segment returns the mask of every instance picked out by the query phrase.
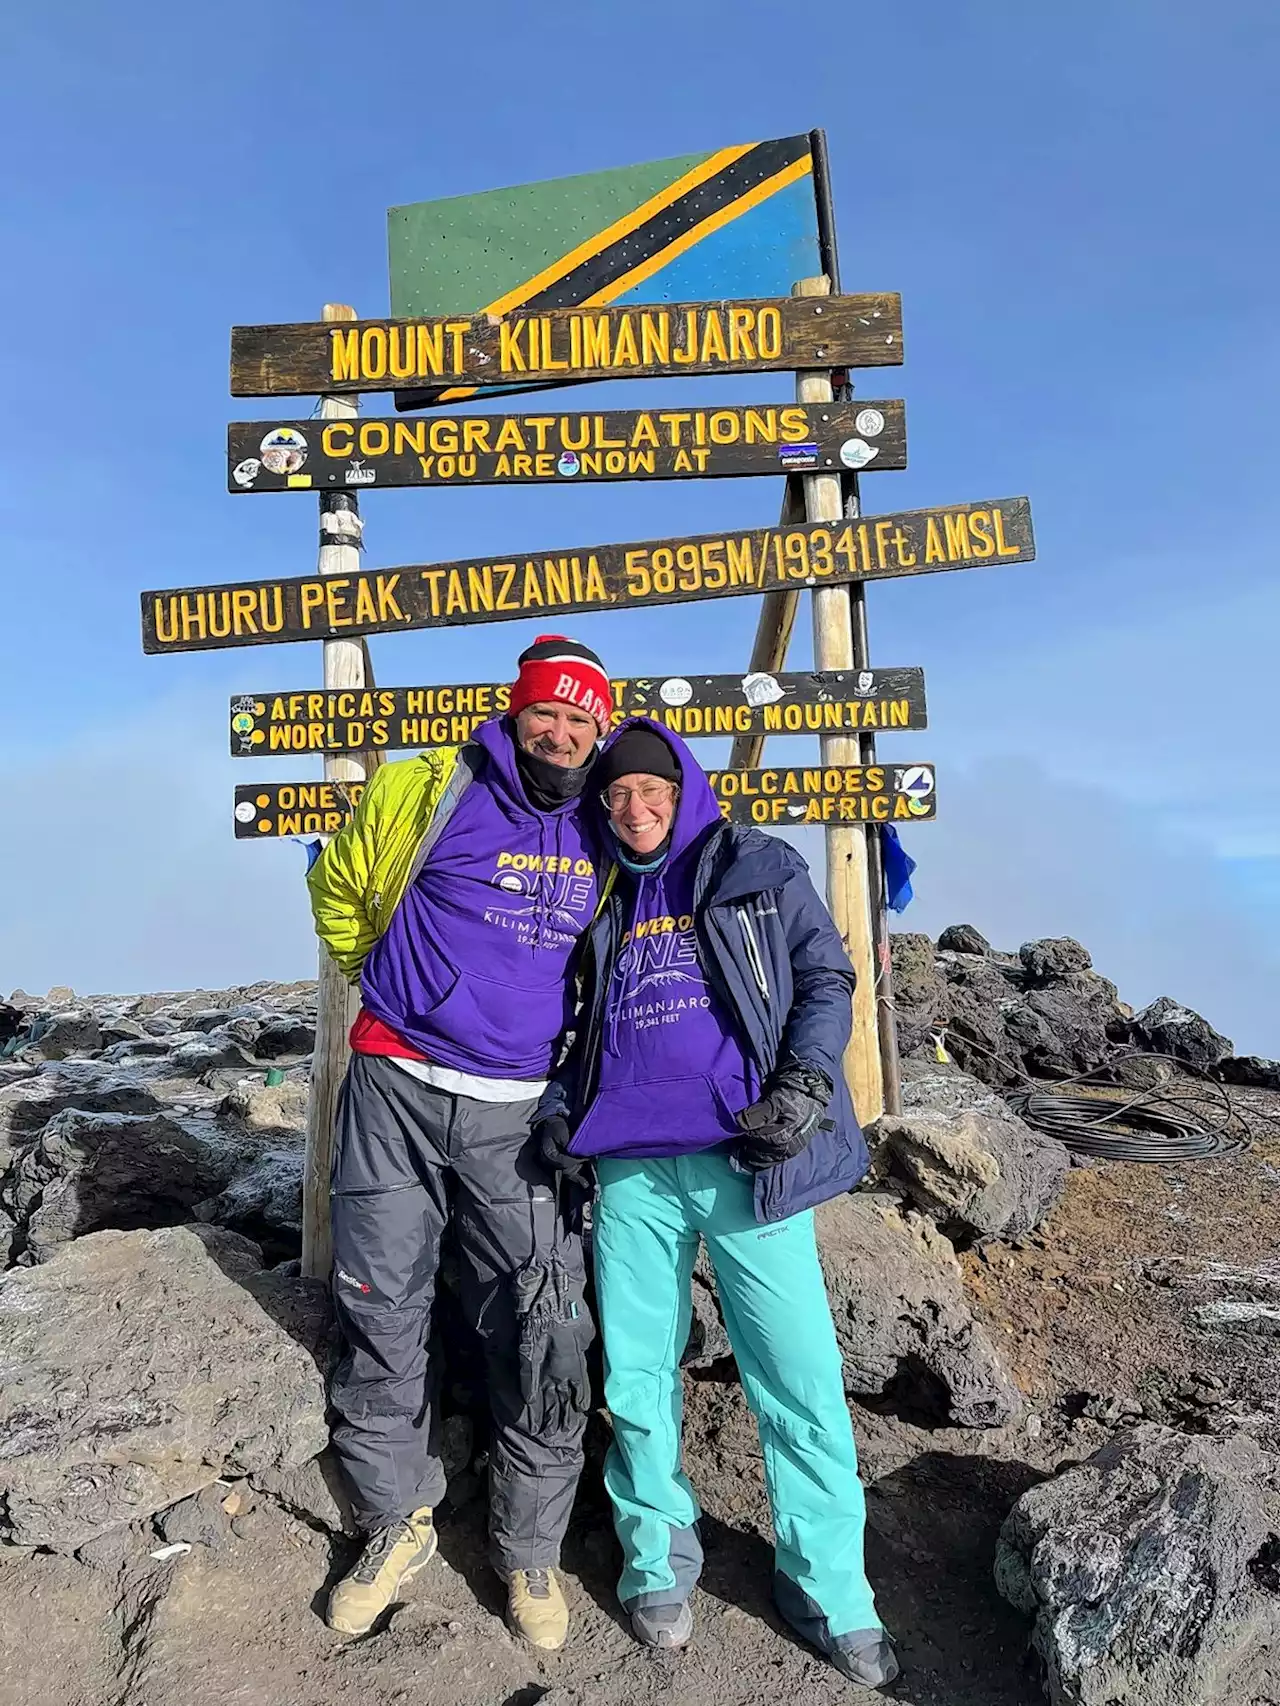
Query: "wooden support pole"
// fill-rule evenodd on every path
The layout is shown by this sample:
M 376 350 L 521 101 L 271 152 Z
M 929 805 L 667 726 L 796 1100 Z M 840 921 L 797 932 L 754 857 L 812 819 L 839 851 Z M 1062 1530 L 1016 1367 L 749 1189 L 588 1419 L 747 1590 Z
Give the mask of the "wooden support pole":
M 775 673 L 784 668 L 791 636 L 799 606 L 799 591 L 770 591 L 763 596 L 749 667 L 750 673 Z M 729 762 L 729 768 L 755 768 L 761 764 L 766 736 L 762 733 L 734 737 Z M 806 519 L 804 489 L 798 476 L 789 476 L 786 484 L 779 525 L 784 527 L 802 522 Z
M 884 1089 L 877 1021 L 876 976 L 868 863 L 868 837 L 861 825 L 826 827 L 827 901 L 856 973 L 852 1036 L 844 1061 L 859 1122 L 865 1126 L 884 1112 Z M 817 670 L 850 669 L 856 664 L 850 602 L 844 587 L 815 588 L 812 594 L 814 661 Z M 835 474 L 802 475 L 806 520 L 838 522 L 845 512 L 840 477 Z M 857 736 L 823 735 L 820 740 L 823 767 L 855 765 L 862 760 Z M 824 403 L 834 399 L 829 371 L 797 373 L 796 396 L 800 403 Z M 799 281 L 792 294 L 810 297 L 830 294 L 830 280 L 824 276 Z
M 327 1278 L 331 1269 L 330 1182 L 337 1097 L 347 1063 L 349 1030 L 360 998 L 322 944 L 319 949 L 316 1038 L 311 1074 L 303 1184 L 302 1273 L 306 1277 Z M 346 490 L 321 494 L 318 573 L 355 575 L 360 569 L 360 518 L 355 493 Z M 367 647 L 362 639 L 325 641 L 323 647 L 323 684 L 326 689 L 358 688 L 371 684 Z M 324 779 L 341 782 L 366 780 L 379 756 L 364 753 L 325 756 Z M 357 396 L 327 396 L 320 399 L 321 419 L 347 419 L 359 413 Z M 325 321 L 352 321 L 358 317 L 353 307 L 326 303 L 322 314 Z

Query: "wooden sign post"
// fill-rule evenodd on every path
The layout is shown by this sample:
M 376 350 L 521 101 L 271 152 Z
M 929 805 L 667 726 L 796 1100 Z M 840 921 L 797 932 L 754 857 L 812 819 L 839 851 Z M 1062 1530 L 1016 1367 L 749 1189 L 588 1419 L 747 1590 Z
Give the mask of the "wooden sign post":
M 825 828 L 827 902 L 856 974 L 852 1032 L 845 1058 L 846 1071 L 859 1123 L 865 1126 L 884 1112 L 883 1078 L 876 1021 L 875 978 L 866 833 L 858 826 L 837 824 Z M 817 669 L 849 670 L 854 664 L 850 604 L 841 587 L 815 587 L 812 596 L 814 662 Z M 843 519 L 843 498 L 838 474 L 819 473 L 801 477 L 807 521 L 837 523 Z M 798 372 L 795 391 L 799 404 L 830 403 L 833 393 L 829 371 Z M 819 742 L 824 766 L 853 765 L 859 761 L 857 736 L 822 735 Z M 831 283 L 825 276 L 801 281 L 794 287 L 797 297 L 827 296 Z
M 303 1184 L 302 1272 L 305 1277 L 326 1278 L 333 1263 L 329 1199 L 337 1098 L 347 1061 L 347 1037 L 360 999 L 321 942 L 319 949 L 316 1038 L 312 1062 Z M 356 497 L 345 489 L 321 492 L 318 573 L 322 576 L 346 576 L 358 571 L 361 522 Z M 323 684 L 327 691 L 372 687 L 366 644 L 361 640 L 327 639 L 323 646 Z M 324 755 L 324 773 L 327 783 L 364 782 L 381 759 L 373 752 L 366 755 Z M 320 418 L 333 421 L 350 419 L 358 414 L 359 400 L 329 394 L 320 399 Z M 352 322 L 357 318 L 354 308 L 330 303 L 322 310 L 325 322 Z

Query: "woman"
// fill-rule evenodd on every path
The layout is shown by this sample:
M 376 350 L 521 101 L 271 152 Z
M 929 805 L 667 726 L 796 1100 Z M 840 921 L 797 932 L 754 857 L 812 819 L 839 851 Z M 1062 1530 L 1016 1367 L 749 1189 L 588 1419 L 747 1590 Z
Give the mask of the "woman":
M 572 1051 L 538 1108 L 536 1133 L 547 1161 L 574 1174 L 595 1163 L 599 1190 L 594 1216 L 596 1280 L 614 1441 L 604 1471 L 625 1561 L 618 1592 L 640 1642 L 680 1648 L 693 1632 L 689 1596 L 701 1568 L 695 1495 L 681 1468 L 681 1356 L 690 1326 L 692 1272 L 700 1236 L 714 1268 L 725 1323 L 759 1432 L 776 1537 L 774 1593 L 782 1614 L 846 1676 L 865 1687 L 881 1687 L 899 1674 L 894 1651 L 876 1613 L 863 1562 L 864 1501 L 835 1335 L 815 1244 L 812 1207 L 853 1187 L 868 1164 L 840 1064 L 851 1029 L 852 972 L 836 931 L 794 849 L 756 829 L 726 825 L 706 776 L 678 737 L 641 717 L 624 723 L 605 745 L 594 773 L 615 863 L 584 953 L 578 1032 Z

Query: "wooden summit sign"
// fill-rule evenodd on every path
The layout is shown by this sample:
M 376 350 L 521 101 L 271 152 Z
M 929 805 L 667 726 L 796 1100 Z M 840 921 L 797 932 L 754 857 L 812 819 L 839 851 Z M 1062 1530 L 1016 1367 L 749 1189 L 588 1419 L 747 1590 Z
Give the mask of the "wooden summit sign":
M 936 776 L 932 764 L 881 764 L 870 765 L 793 767 L 707 773 L 726 821 L 793 827 L 928 820 L 936 816 Z M 301 782 L 236 786 L 233 824 L 237 838 L 258 840 L 299 835 L 336 833 L 352 817 L 365 783 Z
M 228 489 L 233 493 L 324 489 L 336 486 L 413 487 L 763 475 L 822 471 L 900 469 L 906 466 L 904 405 L 900 399 L 841 404 L 786 404 L 570 414 L 453 415 L 329 420 L 301 419 L 231 423 L 227 440 Z
M 580 548 L 570 553 L 504 560 L 476 559 L 376 571 L 143 592 L 141 599 L 143 650 L 151 654 L 338 638 L 608 609 L 627 608 L 902 576 L 1034 559 L 1034 543 L 1028 499 L 1016 497 L 829 523 L 808 523 L 694 537 Z
M 529 312 L 232 327 L 230 392 L 237 397 L 387 391 L 410 384 L 460 384 L 474 387 L 716 373 L 899 365 L 903 361 L 900 296 L 886 293 L 830 297 L 663 303 L 623 307 L 569 307 Z
M 915 668 L 800 673 L 647 677 L 613 681 L 615 719 L 646 714 L 683 737 L 832 733 L 892 729 L 918 730 L 927 726 L 923 670 Z M 430 687 L 282 691 L 234 696 L 230 703 L 230 749 L 233 757 L 271 756 L 279 753 L 422 749 L 463 743 L 480 724 L 509 710 L 510 688 L 508 683 L 471 683 Z

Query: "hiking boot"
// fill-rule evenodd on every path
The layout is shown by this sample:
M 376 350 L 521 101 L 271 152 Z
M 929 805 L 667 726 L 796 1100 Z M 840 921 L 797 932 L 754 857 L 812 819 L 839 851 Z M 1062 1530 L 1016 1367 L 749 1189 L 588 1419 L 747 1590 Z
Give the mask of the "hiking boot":
M 433 1525 L 431 1507 L 422 1507 L 403 1521 L 378 1530 L 371 1536 L 354 1567 L 331 1591 L 325 1618 L 330 1628 L 347 1635 L 366 1634 L 381 1613 L 394 1601 L 398 1593 L 430 1560 L 437 1550 L 437 1536 Z
M 660 1649 L 673 1650 L 683 1648 L 690 1640 L 693 1630 L 693 1616 L 688 1600 L 636 1608 L 630 1615 L 632 1631 L 638 1641 L 647 1646 Z
M 507 1620 L 512 1630 L 536 1648 L 549 1651 L 559 1649 L 567 1639 L 569 1612 L 554 1571 L 547 1567 L 513 1571 L 508 1579 L 508 1601 Z
M 890 1638 L 884 1629 L 854 1631 L 839 1638 L 839 1642 L 828 1654 L 832 1663 L 841 1674 L 865 1689 L 879 1689 L 893 1682 L 900 1674 L 900 1667 Z

